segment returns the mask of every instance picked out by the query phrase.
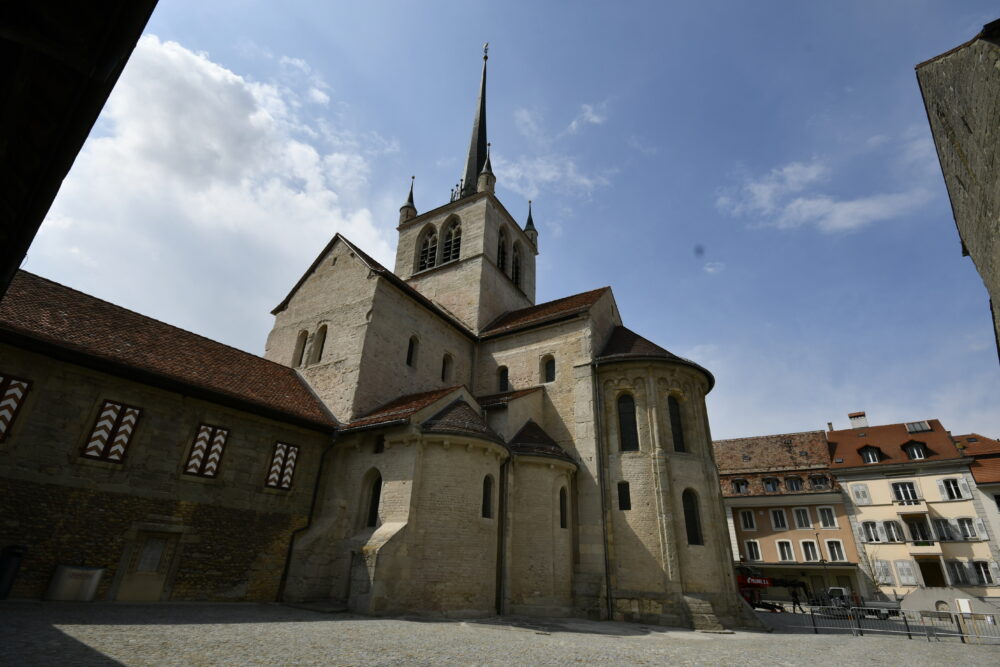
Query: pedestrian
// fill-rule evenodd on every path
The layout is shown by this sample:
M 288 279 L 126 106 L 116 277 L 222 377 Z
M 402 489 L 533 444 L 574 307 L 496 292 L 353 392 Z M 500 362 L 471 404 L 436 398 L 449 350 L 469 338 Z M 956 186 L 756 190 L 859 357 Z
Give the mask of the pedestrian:
M 796 606 L 802 613 L 806 613 L 800 602 L 797 588 L 793 588 L 791 592 L 792 608 L 792 612 L 795 613 Z

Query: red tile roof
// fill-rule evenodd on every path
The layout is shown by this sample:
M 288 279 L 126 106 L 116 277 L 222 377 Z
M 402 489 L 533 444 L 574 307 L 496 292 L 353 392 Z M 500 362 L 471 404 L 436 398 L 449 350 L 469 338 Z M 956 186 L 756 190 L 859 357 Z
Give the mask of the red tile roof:
M 957 447 L 961 449 L 964 455 L 969 456 L 976 456 L 988 454 L 1000 454 L 1000 441 L 976 433 L 972 433 L 953 437 Z
M 477 397 L 477 401 L 482 408 L 487 409 L 501 407 L 505 407 L 510 401 L 543 389 L 540 385 L 535 387 Z
M 823 430 L 749 437 L 712 441 L 715 457 L 720 474 L 780 471 L 793 471 L 807 469 L 826 469 L 830 463 L 830 448 Z
M 408 395 L 397 398 L 383 405 L 364 416 L 347 424 L 343 430 L 348 431 L 379 427 L 399 423 L 407 423 L 412 415 L 422 409 L 461 387 L 451 387 Z
M 912 433 L 908 432 L 904 423 L 831 431 L 826 435 L 833 447 L 833 457 L 832 468 L 872 466 L 911 462 L 902 447 L 912 441 L 925 444 L 927 452 L 926 460 L 931 461 L 959 458 L 963 456 L 956 448 L 950 436 L 937 419 L 927 420 L 932 430 Z M 859 451 L 866 446 L 876 447 L 881 451 L 882 457 L 879 463 L 866 464 Z
M 1000 483 L 1000 457 L 992 457 L 990 458 L 978 458 L 970 465 L 970 469 L 977 484 Z
M 485 327 L 479 334 L 483 338 L 503 335 L 525 328 L 557 320 L 587 311 L 595 304 L 602 295 L 609 291 L 611 287 L 603 287 L 598 289 L 578 294 L 507 313 L 501 316 Z
M 248 410 L 246 405 L 331 430 L 337 423 L 295 371 L 287 367 L 145 316 L 24 271 L 19 271 L 0 304 L 0 329 L 6 339 L 19 346 L 41 346 L 46 351 L 58 350 L 80 363 L 100 366 L 102 370 L 136 376 L 143 381 L 173 389 L 177 384 L 207 394 L 211 400 L 231 400 Z

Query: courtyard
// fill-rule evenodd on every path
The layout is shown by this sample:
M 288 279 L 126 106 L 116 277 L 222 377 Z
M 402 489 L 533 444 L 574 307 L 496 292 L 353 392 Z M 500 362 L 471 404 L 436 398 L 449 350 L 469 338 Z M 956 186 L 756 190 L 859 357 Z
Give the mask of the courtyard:
M 843 665 L 892 665 L 993 664 L 1000 662 L 1000 647 L 961 644 L 955 641 L 929 642 L 921 638 L 843 636 L 753 632 L 716 634 L 634 624 L 565 619 L 531 619 L 512 617 L 466 620 L 414 618 L 370 618 L 341 613 L 331 614 L 273 604 L 160 603 L 156 604 L 17 602 L 0 602 L 0 663 L 23 665 L 385 665 L 414 664 L 499 665 L 628 664 L 714 665 L 738 663 L 748 665 L 796 665 L 816 662 Z

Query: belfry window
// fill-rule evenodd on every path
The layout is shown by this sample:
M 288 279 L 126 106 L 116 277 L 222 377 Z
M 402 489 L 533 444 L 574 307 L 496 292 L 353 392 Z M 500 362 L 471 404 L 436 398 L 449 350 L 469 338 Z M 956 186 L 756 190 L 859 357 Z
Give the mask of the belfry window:
M 498 376 L 498 391 L 502 392 L 506 392 L 510 390 L 508 368 L 505 366 L 501 366 L 498 370 L 497 374 Z
M 693 490 L 687 488 L 682 495 L 682 502 L 685 519 L 685 524 L 688 544 L 693 545 L 701 545 L 704 543 L 700 524 L 700 520 L 697 496 Z
M 668 396 L 668 410 L 671 428 L 674 450 L 677 452 L 687 452 L 684 440 L 684 435 L 679 402 L 675 396 Z
M 305 350 L 307 339 L 307 332 L 303 330 L 298 333 L 293 354 L 293 367 L 301 367 L 303 363 Z
M 512 258 L 511 279 L 515 286 L 519 288 L 521 287 L 521 255 L 520 248 L 517 244 L 513 247 Z
M 436 233 L 432 232 L 423 238 L 420 248 L 418 266 L 418 270 L 423 270 L 434 267 L 437 262 L 437 258 L 438 238 Z
M 506 273 L 507 269 L 506 265 L 507 255 L 507 239 L 505 230 L 501 228 L 498 235 L 497 264 L 500 270 Z
M 461 247 L 461 236 L 462 232 L 460 223 L 454 222 L 448 229 L 444 237 L 444 241 L 442 249 L 442 263 L 457 260 L 459 259 Z
M 628 394 L 622 394 L 618 399 L 617 404 L 619 425 L 620 451 L 638 451 L 639 449 L 634 400 L 632 396 Z

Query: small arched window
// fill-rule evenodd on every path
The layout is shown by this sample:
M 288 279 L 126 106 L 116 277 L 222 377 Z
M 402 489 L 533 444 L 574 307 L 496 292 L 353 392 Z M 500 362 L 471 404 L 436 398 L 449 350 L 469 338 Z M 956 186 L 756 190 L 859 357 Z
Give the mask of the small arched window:
M 418 270 L 423 270 L 434 267 L 437 261 L 438 238 L 436 233 L 432 231 L 424 237 L 420 247 L 418 263 Z
M 505 274 L 507 270 L 506 263 L 507 265 L 507 239 L 505 230 L 501 228 L 498 235 L 497 265 Z
M 493 480 L 492 476 L 488 475 L 483 478 L 483 488 L 481 514 L 482 518 L 492 518 L 493 500 Z
M 559 524 L 561 529 L 564 529 L 568 527 L 568 519 L 567 496 L 566 488 L 561 486 L 559 493 Z
M 674 449 L 677 452 L 685 452 L 687 451 L 684 439 L 683 425 L 681 419 L 681 413 L 678 399 L 674 396 L 668 396 L 668 409 Z
M 519 288 L 521 287 L 521 253 L 519 245 L 515 244 L 512 253 L 512 258 L 511 279 L 515 286 Z
M 453 357 L 449 354 L 445 354 L 442 359 L 441 380 L 445 382 L 452 380 L 453 368 Z
M 308 333 L 304 330 L 299 332 L 293 353 L 293 367 L 298 367 L 302 366 L 304 360 L 304 356 Z
M 634 399 L 628 394 L 622 394 L 617 401 L 619 427 L 620 447 L 620 451 L 638 451 L 639 448 Z
M 554 381 L 556 377 L 556 364 L 553 356 L 549 355 L 542 358 L 542 377 L 544 383 L 549 383 Z
M 688 545 L 700 545 L 704 544 L 702 535 L 697 497 L 694 491 L 690 489 L 686 489 L 682 495 L 682 502 L 684 513 Z
M 509 378 L 508 369 L 505 365 L 498 368 L 497 376 L 498 374 L 498 391 L 503 392 L 509 391 Z
M 462 232 L 460 223 L 456 221 L 450 226 L 445 234 L 442 249 L 442 263 L 458 260 L 460 256 L 461 244 L 461 236 Z
M 378 514 L 382 483 L 382 478 L 377 472 L 370 488 L 366 527 L 376 527 L 378 523 Z
M 416 336 L 411 336 L 408 343 L 406 362 L 407 366 L 415 367 L 416 363 L 418 348 L 418 340 Z
M 310 363 L 313 364 L 317 363 L 322 360 L 327 332 L 327 326 L 325 325 L 320 326 L 315 335 L 312 345 L 310 357 Z

